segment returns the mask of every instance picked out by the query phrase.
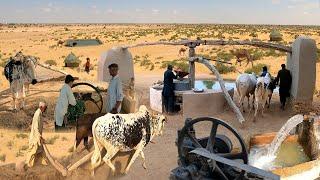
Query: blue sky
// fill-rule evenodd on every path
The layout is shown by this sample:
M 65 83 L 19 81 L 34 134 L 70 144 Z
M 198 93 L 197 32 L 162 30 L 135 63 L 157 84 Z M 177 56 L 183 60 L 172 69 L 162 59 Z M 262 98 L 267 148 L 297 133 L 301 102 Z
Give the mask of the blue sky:
M 320 0 L 54 0 L 0 0 L 0 22 L 31 23 L 205 23 L 248 24 L 301 24 L 320 25 Z

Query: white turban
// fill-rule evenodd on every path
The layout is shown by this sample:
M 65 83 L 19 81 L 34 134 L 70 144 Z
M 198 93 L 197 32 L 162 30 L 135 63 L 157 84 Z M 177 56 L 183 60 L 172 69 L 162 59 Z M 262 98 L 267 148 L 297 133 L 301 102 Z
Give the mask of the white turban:
M 44 102 L 40 102 L 39 105 L 39 107 L 45 107 L 46 105 L 46 103 Z

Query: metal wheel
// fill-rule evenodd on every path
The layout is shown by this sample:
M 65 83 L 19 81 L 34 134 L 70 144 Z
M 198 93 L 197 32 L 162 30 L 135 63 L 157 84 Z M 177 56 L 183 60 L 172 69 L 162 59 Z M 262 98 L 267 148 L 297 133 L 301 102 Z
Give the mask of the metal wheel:
M 103 106 L 103 101 L 100 89 L 96 87 L 91 84 L 83 82 L 79 82 L 81 83 L 77 83 L 73 84 L 72 88 L 74 88 L 80 86 L 88 86 L 92 88 L 97 94 L 99 98 L 98 100 L 93 99 L 92 97 L 92 93 L 88 93 L 83 95 L 82 98 L 82 100 L 86 101 L 90 101 L 94 103 L 98 109 L 98 112 L 96 113 L 101 113 Z
M 246 147 L 244 141 L 237 131 L 225 122 L 221 120 L 215 118 L 209 117 L 202 117 L 198 118 L 188 121 L 185 125 L 180 131 L 178 135 L 178 144 L 177 142 L 178 149 L 179 159 L 182 166 L 187 166 L 190 164 L 188 156 L 190 151 L 197 148 L 203 148 L 210 152 L 218 155 L 225 158 L 229 159 L 234 160 L 238 159 L 243 161 L 246 165 L 248 162 L 248 155 Z M 217 152 L 217 150 L 215 146 L 217 137 L 217 130 L 219 126 L 221 126 L 229 130 L 237 139 L 241 147 L 241 151 L 238 153 L 221 153 Z M 193 125 L 202 122 L 211 122 L 211 129 L 209 137 L 205 138 L 207 143 L 200 143 L 202 139 L 197 139 L 195 136 L 195 131 L 193 134 Z M 212 167 L 211 172 L 213 174 L 219 174 L 220 177 L 224 179 L 228 179 L 227 176 L 216 163 L 211 160 L 209 163 L 206 158 L 206 161 L 202 161 L 207 163 L 209 167 Z M 192 146 L 185 147 L 184 141 L 186 137 L 192 141 Z M 245 172 L 246 171 L 242 171 L 236 179 L 242 178 Z M 188 149 L 186 153 L 186 148 Z

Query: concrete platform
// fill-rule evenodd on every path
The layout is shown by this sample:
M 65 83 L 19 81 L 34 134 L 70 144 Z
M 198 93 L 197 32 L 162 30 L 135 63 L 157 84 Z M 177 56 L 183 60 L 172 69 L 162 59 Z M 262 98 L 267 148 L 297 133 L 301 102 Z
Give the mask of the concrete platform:
M 182 98 L 183 96 L 183 118 L 195 118 L 199 117 L 210 116 L 215 113 L 218 114 L 222 112 L 223 112 L 227 105 L 227 102 L 222 91 L 220 90 L 212 90 L 208 89 L 201 93 L 196 93 L 192 91 L 188 91 L 184 93 L 183 92 Z M 234 88 L 228 87 L 226 87 L 231 97 L 233 98 L 234 92 Z

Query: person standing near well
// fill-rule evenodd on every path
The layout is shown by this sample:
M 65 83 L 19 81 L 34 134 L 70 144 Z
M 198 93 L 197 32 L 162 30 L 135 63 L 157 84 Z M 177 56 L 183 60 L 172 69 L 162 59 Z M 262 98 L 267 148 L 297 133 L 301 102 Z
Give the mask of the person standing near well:
M 115 114 L 119 113 L 121 109 L 121 105 L 123 100 L 124 94 L 123 96 L 122 82 L 118 74 L 118 70 L 119 70 L 118 64 L 113 63 L 108 66 L 110 77 L 111 75 L 111 78 L 109 82 L 107 98 L 107 107 L 106 112 L 111 112 L 109 113 Z
M 40 102 L 39 105 L 39 107 L 34 114 L 32 122 L 31 130 L 29 138 L 29 151 L 27 155 L 26 163 L 29 167 L 33 167 L 36 158 L 41 158 L 41 162 L 43 165 L 47 165 L 47 161 L 43 148 L 42 144 L 44 143 L 44 140 L 42 136 L 43 124 L 42 118 L 41 118 L 43 113 L 46 111 L 47 107 L 45 103 L 44 102 Z
M 292 78 L 291 73 L 288 69 L 287 71 L 285 64 L 282 64 L 281 67 L 282 69 L 279 71 L 277 76 L 275 80 L 276 84 L 278 84 L 280 80 L 279 91 L 281 105 L 281 109 L 284 110 L 286 102 L 287 97 L 290 97 L 290 91 L 292 82 Z
M 164 78 L 163 82 L 164 84 L 162 94 L 162 101 L 164 109 L 166 113 L 173 113 L 174 111 L 174 85 L 173 80 L 176 79 L 177 79 L 177 75 L 174 74 L 172 70 L 173 70 L 173 66 L 172 65 L 168 65 L 167 69 L 164 74 Z
M 65 116 L 68 110 L 68 106 L 70 105 L 75 106 L 76 104 L 76 100 L 73 93 L 71 88 L 73 84 L 74 80 L 74 79 L 71 75 L 67 75 L 65 79 L 65 83 L 62 87 L 60 91 L 60 95 L 59 95 L 55 109 L 54 115 L 55 121 L 55 129 L 58 130 L 65 125 L 67 120 Z

